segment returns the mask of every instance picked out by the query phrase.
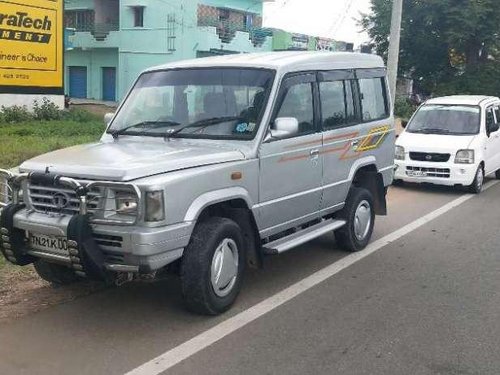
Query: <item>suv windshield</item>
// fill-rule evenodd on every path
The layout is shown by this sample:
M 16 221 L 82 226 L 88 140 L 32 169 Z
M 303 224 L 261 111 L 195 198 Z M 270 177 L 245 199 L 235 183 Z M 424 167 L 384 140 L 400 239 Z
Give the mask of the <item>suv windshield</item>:
M 471 135 L 479 133 L 480 125 L 480 108 L 476 106 L 450 105 L 423 105 L 417 112 L 407 127 L 407 131 L 411 133 L 437 134 L 454 135 Z
M 142 74 L 110 126 L 107 132 L 116 136 L 120 134 L 135 135 L 182 137 L 216 139 L 250 139 L 254 137 L 274 78 L 274 73 L 268 70 L 237 68 L 207 68 L 202 69 L 189 69 L 158 71 Z

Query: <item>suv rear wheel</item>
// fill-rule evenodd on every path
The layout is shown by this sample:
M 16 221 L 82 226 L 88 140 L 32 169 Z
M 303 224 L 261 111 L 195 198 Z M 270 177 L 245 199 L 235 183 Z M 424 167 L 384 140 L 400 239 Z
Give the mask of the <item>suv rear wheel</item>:
M 214 217 L 196 225 L 191 240 L 184 253 L 181 266 L 181 281 L 183 298 L 188 309 L 194 312 L 207 315 L 214 315 L 219 314 L 229 309 L 236 299 L 239 293 L 246 261 L 243 246 L 243 239 L 240 227 L 233 221 L 226 218 Z
M 362 250 L 367 246 L 371 238 L 375 222 L 374 201 L 372 194 L 366 188 L 352 187 L 345 206 L 338 217 L 347 221 L 346 225 L 335 232 L 335 237 L 338 244 L 346 250 L 354 252 Z
M 61 265 L 57 264 L 50 263 L 43 260 L 37 260 L 34 264 L 34 268 L 39 276 L 46 281 L 55 285 L 66 285 L 71 284 L 79 280 L 78 276 L 69 268 Z
M 498 179 L 500 179 L 500 170 L 497 170 L 495 173 L 495 177 Z

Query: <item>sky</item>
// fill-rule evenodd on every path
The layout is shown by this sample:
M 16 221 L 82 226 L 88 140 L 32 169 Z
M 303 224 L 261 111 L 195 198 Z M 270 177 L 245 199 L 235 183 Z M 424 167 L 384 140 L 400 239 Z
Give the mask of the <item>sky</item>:
M 331 38 L 342 41 L 349 42 L 353 42 L 357 46 L 365 42 L 369 41 L 368 35 L 360 31 L 357 21 L 361 18 L 359 13 L 369 13 L 371 0 L 276 0 L 273 2 L 264 2 L 264 26 L 278 28 L 293 32 Z

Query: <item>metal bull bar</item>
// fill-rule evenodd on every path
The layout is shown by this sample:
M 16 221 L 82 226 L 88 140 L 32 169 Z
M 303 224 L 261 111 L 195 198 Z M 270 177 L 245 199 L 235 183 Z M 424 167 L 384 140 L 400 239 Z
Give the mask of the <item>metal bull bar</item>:
M 67 187 L 73 189 L 79 201 L 79 212 L 71 217 L 66 230 L 67 234 L 68 252 L 71 267 L 77 275 L 104 280 L 107 276 L 106 270 L 110 270 L 122 272 L 137 272 L 136 267 L 131 266 L 113 265 L 105 264 L 105 259 L 99 246 L 93 237 L 88 206 L 87 194 L 94 187 L 126 188 L 132 190 L 137 196 L 137 200 L 141 203 L 141 194 L 136 185 L 108 182 L 92 182 L 85 185 L 74 179 L 48 173 L 25 173 L 15 174 L 9 171 L 0 169 L 0 177 L 6 180 L 7 186 L 4 190 L 12 189 L 11 202 L 0 204 L 0 249 L 6 258 L 13 264 L 22 265 L 29 264 L 36 260 L 29 252 L 30 250 L 26 247 L 25 232 L 12 226 L 15 213 L 27 206 L 19 200 L 19 193 L 25 181 L 51 187 Z M 119 224 L 110 220 L 104 219 L 100 220 L 92 220 L 92 222 L 114 223 Z M 137 217 L 140 211 L 138 207 Z

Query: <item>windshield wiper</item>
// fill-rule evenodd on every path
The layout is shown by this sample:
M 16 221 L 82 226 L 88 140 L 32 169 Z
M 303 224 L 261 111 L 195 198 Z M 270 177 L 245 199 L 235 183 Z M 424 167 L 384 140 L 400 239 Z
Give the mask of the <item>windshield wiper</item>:
M 240 120 L 243 118 L 239 116 L 227 116 L 225 117 L 217 117 L 206 119 L 199 120 L 182 126 L 172 131 L 169 131 L 165 136 L 169 138 L 179 133 L 188 128 L 193 127 L 203 127 L 220 124 L 226 122 Z
M 115 139 L 120 135 L 126 134 L 125 133 L 129 130 L 138 127 L 143 127 L 144 129 L 149 128 L 147 129 L 152 129 L 165 126 L 176 126 L 180 125 L 180 123 L 173 121 L 143 121 L 138 123 L 124 127 L 124 128 L 109 132 Z

